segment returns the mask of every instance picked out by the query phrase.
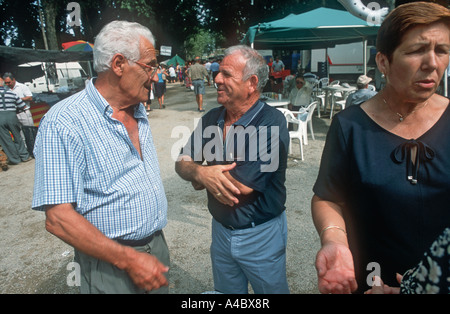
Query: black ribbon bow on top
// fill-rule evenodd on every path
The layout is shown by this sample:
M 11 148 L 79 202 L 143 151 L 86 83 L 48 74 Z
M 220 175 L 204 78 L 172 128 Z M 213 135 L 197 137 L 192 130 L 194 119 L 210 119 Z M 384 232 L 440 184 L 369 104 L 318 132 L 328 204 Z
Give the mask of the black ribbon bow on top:
M 392 157 L 396 163 L 400 164 L 406 161 L 407 171 L 407 180 L 411 182 L 411 184 L 417 184 L 417 178 L 419 167 L 421 162 L 431 161 L 435 155 L 435 151 L 426 144 L 420 141 L 412 139 L 403 143 L 396 147 L 392 154 Z

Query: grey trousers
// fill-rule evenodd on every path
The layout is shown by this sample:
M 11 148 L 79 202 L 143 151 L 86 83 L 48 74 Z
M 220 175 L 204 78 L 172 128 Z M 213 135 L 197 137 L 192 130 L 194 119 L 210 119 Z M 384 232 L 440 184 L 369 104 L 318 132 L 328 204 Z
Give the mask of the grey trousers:
M 75 250 L 75 256 L 74 260 L 80 265 L 81 279 L 80 294 L 142 294 L 146 293 L 155 294 L 160 294 L 169 293 L 168 286 L 152 291 L 148 292 L 136 286 L 126 272 L 109 263 L 97 259 L 87 255 L 79 251 Z M 141 252 L 146 252 L 155 256 L 162 263 L 167 266 L 170 266 L 169 250 L 163 233 L 161 231 L 161 235 L 154 237 L 151 242 L 144 246 L 133 248 Z M 166 279 L 168 274 L 166 273 Z
M 7 156 L 10 163 L 17 164 L 29 158 L 29 154 L 26 147 L 23 139 L 21 135 L 21 125 L 16 115 L 16 111 L 5 111 L 1 110 L 0 113 L 0 144 L 3 150 Z M 9 132 L 13 135 L 14 139 L 11 136 Z

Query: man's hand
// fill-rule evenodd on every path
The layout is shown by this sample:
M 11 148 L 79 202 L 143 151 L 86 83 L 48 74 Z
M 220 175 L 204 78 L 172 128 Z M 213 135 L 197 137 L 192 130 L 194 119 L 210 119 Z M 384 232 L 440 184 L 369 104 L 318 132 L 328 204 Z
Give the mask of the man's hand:
M 316 266 L 318 277 L 318 283 L 319 291 L 324 294 L 335 293 L 347 294 L 357 290 L 357 284 L 355 279 L 355 275 L 352 255 L 348 247 L 344 245 L 335 243 L 328 243 L 330 244 L 325 244 L 317 254 L 316 259 Z
M 164 274 L 170 269 L 161 263 L 156 257 L 147 253 L 143 252 L 139 252 L 131 248 L 129 248 L 135 252 L 130 253 L 133 255 L 129 258 L 129 263 L 124 270 L 128 273 L 130 277 L 137 286 L 147 291 L 155 290 L 163 286 L 167 286 L 168 282 Z
M 206 189 L 204 188 L 206 187 L 201 184 L 194 181 L 191 182 L 191 183 L 194 189 L 197 190 L 201 190 Z
M 58 204 L 60 205 L 49 206 L 46 210 L 46 227 L 48 231 L 72 246 L 88 255 L 115 265 L 117 267 L 126 271 L 136 285 L 148 291 L 153 290 L 168 284 L 167 280 L 163 274 L 169 269 L 164 265 L 154 256 L 143 252 L 139 252 L 131 247 L 122 245 L 108 238 L 104 235 L 93 225 L 81 215 L 75 211 L 71 204 Z
M 217 200 L 224 204 L 231 206 L 239 202 L 235 195 L 241 194 L 240 190 L 235 186 L 225 174 L 227 172 L 233 169 L 236 165 L 236 163 L 227 165 L 205 166 L 199 167 L 197 171 L 194 188 L 201 186 L 205 187 Z
M 206 188 L 219 202 L 231 206 L 238 204 L 239 201 L 236 195 L 247 195 L 253 192 L 253 189 L 241 183 L 231 176 L 230 171 L 236 167 L 236 163 L 223 165 L 205 166 L 195 163 L 190 156 L 183 155 L 179 157 L 178 161 L 175 164 L 175 171 L 185 180 L 190 181 L 195 190 L 200 190 Z

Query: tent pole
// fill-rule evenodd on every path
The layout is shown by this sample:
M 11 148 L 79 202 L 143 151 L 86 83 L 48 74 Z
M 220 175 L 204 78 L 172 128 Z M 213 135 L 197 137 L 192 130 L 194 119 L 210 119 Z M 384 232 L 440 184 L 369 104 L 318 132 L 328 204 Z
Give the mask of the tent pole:
M 363 40 L 363 74 L 366 75 L 367 73 L 367 40 L 365 37 Z
M 49 85 L 49 79 L 47 73 L 47 68 L 45 63 L 41 62 L 41 69 L 42 67 L 44 72 L 45 78 L 47 89 L 47 91 L 50 92 Z

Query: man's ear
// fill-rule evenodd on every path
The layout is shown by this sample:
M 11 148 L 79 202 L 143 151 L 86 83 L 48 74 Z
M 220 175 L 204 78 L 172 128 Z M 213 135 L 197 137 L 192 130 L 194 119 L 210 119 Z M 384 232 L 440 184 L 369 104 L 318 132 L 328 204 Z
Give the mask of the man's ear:
M 258 88 L 258 84 L 259 80 L 257 76 L 256 75 L 252 75 L 249 79 L 250 90 L 250 94 L 254 93 Z
M 112 59 L 111 66 L 111 68 L 116 75 L 118 76 L 122 76 L 123 72 L 123 68 L 125 65 L 127 61 L 125 57 L 123 55 L 119 54 L 115 54 Z

